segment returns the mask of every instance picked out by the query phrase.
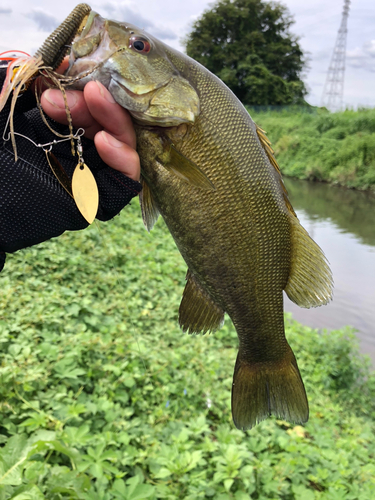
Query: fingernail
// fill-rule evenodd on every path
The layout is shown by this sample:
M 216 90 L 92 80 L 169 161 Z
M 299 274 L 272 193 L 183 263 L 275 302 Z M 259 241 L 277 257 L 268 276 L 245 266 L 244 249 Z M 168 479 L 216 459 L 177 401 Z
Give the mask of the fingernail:
M 103 98 L 104 98 L 110 103 L 116 103 L 116 101 L 115 101 L 110 93 L 101 82 L 97 81 L 95 81 Z
M 106 143 L 113 147 L 118 148 L 122 147 L 124 144 L 123 142 L 119 141 L 111 135 L 107 133 L 104 131 L 102 131 L 101 134 Z
M 44 96 L 48 102 L 58 109 L 65 109 L 65 104 L 63 96 L 61 91 L 53 89 L 49 89 L 44 92 Z M 67 102 L 69 108 L 72 109 L 75 105 L 77 101 L 77 97 L 75 93 L 67 90 L 66 95 Z

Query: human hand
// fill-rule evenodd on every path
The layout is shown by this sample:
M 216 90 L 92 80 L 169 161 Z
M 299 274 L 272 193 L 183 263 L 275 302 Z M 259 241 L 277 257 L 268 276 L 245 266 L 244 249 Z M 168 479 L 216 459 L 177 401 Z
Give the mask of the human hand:
M 67 90 L 66 95 L 74 127 L 78 128 L 82 127 L 85 131 L 85 137 L 94 140 L 97 151 L 101 158 L 106 164 L 133 179 L 139 181 L 140 175 L 140 164 L 139 157 L 136 151 L 136 137 L 129 113 L 116 103 L 107 89 L 99 82 L 88 82 L 83 91 L 73 90 Z M 61 91 L 54 89 L 48 89 L 42 94 L 41 103 L 45 113 L 59 123 L 67 124 L 65 105 Z
M 17 102 L 13 115 L 18 157 L 16 162 L 10 141 L 0 142 L 0 197 L 3 201 L 0 222 L 0 272 L 5 260 L 5 252 L 13 252 L 25 247 L 34 245 L 61 234 L 66 230 L 76 230 L 85 228 L 88 224 L 79 211 L 73 199 L 62 187 L 52 172 L 41 144 L 52 144 L 54 154 L 70 179 L 77 165 L 77 157 L 72 155 L 69 141 L 53 143 L 56 137 L 46 126 L 41 117 L 32 91 L 23 94 Z M 110 99 L 107 90 L 92 82 L 86 86 L 85 91 L 68 91 L 68 100 L 72 96 L 71 111 L 74 126 L 85 128 L 88 138 L 94 138 L 95 144 L 88 140 L 82 141 L 84 158 L 96 179 L 99 192 L 99 204 L 97 219 L 105 221 L 111 219 L 141 191 L 141 185 L 137 180 L 140 176 L 139 158 L 135 150 L 135 134 L 128 113 Z M 66 123 L 66 116 L 61 91 L 49 90 L 42 98 L 42 104 L 46 113 L 58 122 Z M 0 113 L 0 137 L 7 126 L 10 109 L 10 98 Z M 63 135 L 68 133 L 65 126 L 54 124 L 53 128 Z M 0 90 L 5 77 L 6 68 L 0 68 Z M 111 145 L 111 139 L 119 148 Z

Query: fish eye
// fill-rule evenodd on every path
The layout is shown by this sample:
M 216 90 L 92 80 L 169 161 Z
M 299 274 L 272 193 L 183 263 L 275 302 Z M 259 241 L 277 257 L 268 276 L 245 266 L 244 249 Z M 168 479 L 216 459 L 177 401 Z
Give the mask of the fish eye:
M 130 38 L 129 43 L 129 48 L 131 48 L 137 52 L 140 53 L 144 54 L 148 53 L 151 49 L 151 45 L 149 41 L 144 37 L 138 36 L 134 36 Z

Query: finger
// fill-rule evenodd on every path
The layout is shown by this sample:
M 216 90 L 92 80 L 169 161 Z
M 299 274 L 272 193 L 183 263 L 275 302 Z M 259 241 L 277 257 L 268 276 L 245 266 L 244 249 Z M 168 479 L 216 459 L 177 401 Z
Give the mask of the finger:
M 84 89 L 84 94 L 88 108 L 96 121 L 107 131 L 118 140 L 127 144 L 134 149 L 136 148 L 136 137 L 132 121 L 129 113 L 117 103 L 115 101 L 108 90 L 99 82 L 89 82 Z
M 57 73 L 62 74 L 65 72 L 69 65 L 69 58 L 67 55 L 63 60 L 59 67 L 56 70 Z
M 66 95 L 67 103 L 69 108 L 73 124 L 77 128 L 81 127 L 85 129 L 85 136 L 90 139 L 93 139 L 96 133 L 102 128 L 93 117 L 90 112 L 86 103 L 83 92 L 72 90 L 67 90 Z M 42 94 L 41 101 L 42 107 L 46 114 L 58 122 L 67 125 L 68 123 L 64 99 L 61 91 L 56 89 L 48 89 Z
M 123 173 L 134 180 L 140 181 L 140 160 L 138 154 L 132 147 L 125 143 L 116 139 L 105 131 L 97 133 L 94 140 L 97 151 L 104 162 L 111 167 Z

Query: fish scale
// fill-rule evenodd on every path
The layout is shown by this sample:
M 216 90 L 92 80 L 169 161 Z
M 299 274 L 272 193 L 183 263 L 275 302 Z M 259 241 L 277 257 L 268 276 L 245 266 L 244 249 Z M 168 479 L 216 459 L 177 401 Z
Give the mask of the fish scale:
M 285 236 L 289 231 L 285 206 L 279 209 L 283 199 L 281 187 L 277 185 L 273 168 L 263 153 L 248 114 L 226 104 L 224 109 L 214 102 L 209 115 L 204 116 L 205 102 L 211 100 L 211 94 L 215 94 L 214 82 L 210 82 L 211 93 L 204 82 L 192 82 L 200 97 L 203 117 L 201 124 L 199 117 L 188 139 L 183 141 L 180 151 L 201 168 L 208 176 L 216 190 L 205 194 L 202 201 L 202 191 L 172 177 L 152 176 L 153 166 L 141 163 L 146 172 L 155 201 L 169 228 L 189 268 L 202 286 L 209 291 L 215 302 L 229 314 L 238 332 L 240 343 L 240 358 L 251 365 L 282 357 L 288 349 L 284 333 L 282 295 L 288 277 L 289 263 L 283 266 L 275 265 L 275 261 L 290 262 L 290 245 L 284 243 Z M 207 226 L 207 221 L 218 222 L 209 228 L 210 242 L 192 241 L 191 234 L 196 234 L 197 226 Z M 175 207 L 175 199 L 160 195 L 173 191 L 185 202 L 178 213 L 165 205 Z M 224 117 L 226 122 L 230 124 L 229 144 L 223 141 L 220 134 Z M 257 196 L 267 183 L 274 192 L 271 197 Z M 230 176 L 224 178 L 222 168 L 230 168 Z M 222 269 L 228 267 L 228 254 L 231 273 L 223 273 Z M 199 214 L 192 210 L 194 205 L 199 206 Z M 283 220 L 284 224 L 275 224 L 275 219 Z M 235 291 L 231 285 L 234 281 L 238 284 Z M 205 93 L 200 96 L 199 92 L 203 86 Z M 212 109 L 221 110 L 213 116 Z M 209 245 L 215 252 L 206 251 Z M 233 166 L 228 165 L 228 155 Z M 142 145 L 139 150 L 142 160 Z M 222 215 L 218 217 L 218 206 Z

